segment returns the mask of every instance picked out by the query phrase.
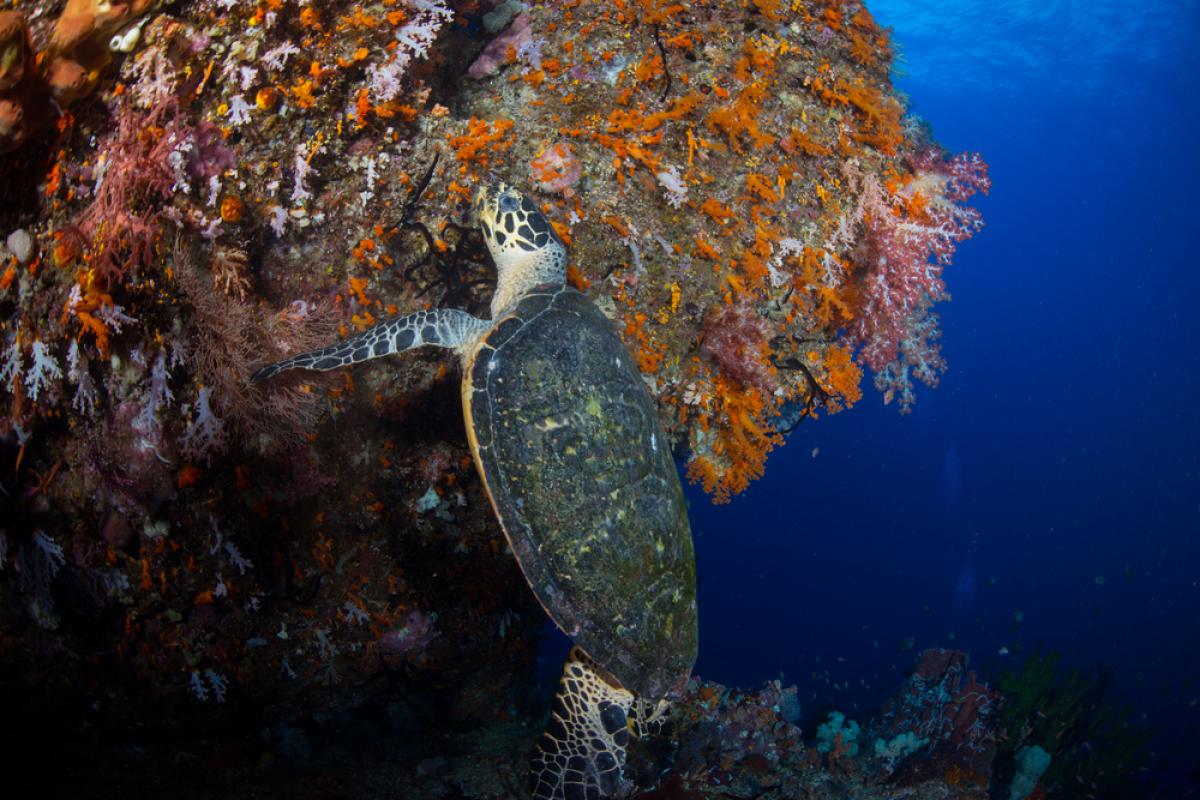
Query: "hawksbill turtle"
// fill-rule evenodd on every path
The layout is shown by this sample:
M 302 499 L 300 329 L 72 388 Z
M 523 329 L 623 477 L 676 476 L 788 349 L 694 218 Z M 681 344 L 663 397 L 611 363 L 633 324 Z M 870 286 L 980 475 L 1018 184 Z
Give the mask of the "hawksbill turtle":
M 630 355 L 610 322 L 587 297 L 566 283 L 567 249 L 534 203 L 515 187 L 501 183 L 480 188 L 472 208 L 498 271 L 490 321 L 450 308 L 422 311 L 389 320 L 327 348 L 299 354 L 260 369 L 252 379 L 258 382 L 290 369 L 329 370 L 423 346 L 453 348 L 463 361 L 462 401 L 471 452 L 497 518 L 527 580 L 549 616 L 573 640 L 548 724 L 530 761 L 530 792 L 536 800 L 610 797 L 626 787 L 622 774 L 629 738 L 656 732 L 690 675 L 698 644 L 694 551 L 681 484 L 654 403 Z

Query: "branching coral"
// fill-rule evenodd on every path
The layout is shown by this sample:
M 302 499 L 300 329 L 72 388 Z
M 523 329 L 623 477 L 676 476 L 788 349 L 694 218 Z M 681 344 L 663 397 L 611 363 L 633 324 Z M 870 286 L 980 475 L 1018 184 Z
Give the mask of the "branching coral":
M 301 441 L 316 419 L 316 397 L 298 383 L 280 387 L 268 394 L 260 387 L 251 386 L 249 378 L 266 353 L 300 350 L 330 340 L 334 327 L 328 311 L 311 310 L 306 306 L 294 312 L 263 318 L 258 311 L 234 298 L 215 291 L 196 263 L 195 243 L 180 237 L 175 243 L 173 261 L 175 278 L 193 312 L 196 333 L 188 348 L 198 381 L 206 392 L 205 399 L 241 435 L 257 441 L 262 437 L 285 447 Z
M 774 429 L 772 419 L 778 413 L 774 398 L 763 395 L 760 390 L 718 375 L 714 378 L 711 404 L 702 420 L 710 418 L 716 421 L 709 427 L 702 427 L 698 435 L 699 447 L 694 449 L 687 466 L 687 477 L 712 495 L 715 503 L 724 503 L 747 488 L 750 483 L 763 475 L 768 453 L 783 442 L 783 437 Z
M 171 163 L 172 153 L 183 148 L 190 138 L 173 98 L 166 98 L 148 111 L 142 113 L 129 102 L 123 105 L 115 121 L 116 128 L 104 145 L 104 160 L 99 166 L 93 200 L 78 220 L 77 227 L 84 240 L 87 259 L 104 280 L 113 285 L 153 262 L 164 201 L 171 196 L 177 178 Z
M 487 120 L 472 118 L 468 121 L 465 132 L 450 138 L 449 143 L 459 164 L 460 174 L 465 175 L 477 168 L 487 168 L 493 164 L 494 155 L 506 152 L 512 144 L 511 133 L 514 124 L 512 120 L 506 119 Z

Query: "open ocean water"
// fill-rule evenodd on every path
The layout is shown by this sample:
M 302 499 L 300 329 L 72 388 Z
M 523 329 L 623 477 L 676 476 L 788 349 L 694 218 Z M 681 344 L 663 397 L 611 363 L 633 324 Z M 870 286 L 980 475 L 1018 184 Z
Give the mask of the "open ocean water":
M 940 307 L 949 371 L 936 391 L 922 391 L 912 414 L 902 417 L 869 391 L 854 412 L 802 424 L 770 459 L 765 478 L 727 506 L 714 507 L 697 491 L 690 496 L 699 560 L 702 647 L 696 672 L 707 678 L 748 686 L 779 675 L 798 684 L 805 711 L 875 709 L 924 647 L 962 648 L 987 675 L 1015 667 L 1029 652 L 1061 652 L 1063 665 L 1111 673 L 1110 701 L 1133 704 L 1137 719 L 1155 730 L 1147 778 L 1165 798 L 1200 793 L 1200 450 L 1200 326 L 1197 258 L 1200 104 L 1200 5 L 1195 2 L 917 2 L 878 0 L 869 5 L 881 25 L 890 26 L 900 55 L 896 83 L 950 151 L 979 150 L 991 166 L 992 193 L 978 202 L 988 227 L 961 248 L 946 278 L 954 301 Z

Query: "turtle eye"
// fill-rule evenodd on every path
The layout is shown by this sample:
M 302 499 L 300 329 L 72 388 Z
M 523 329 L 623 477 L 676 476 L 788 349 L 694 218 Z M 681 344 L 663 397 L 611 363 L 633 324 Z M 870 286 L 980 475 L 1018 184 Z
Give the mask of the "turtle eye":
M 499 197 L 498 204 L 498 211 L 501 213 L 511 213 L 516 211 L 520 206 L 520 201 L 513 193 L 504 193 Z

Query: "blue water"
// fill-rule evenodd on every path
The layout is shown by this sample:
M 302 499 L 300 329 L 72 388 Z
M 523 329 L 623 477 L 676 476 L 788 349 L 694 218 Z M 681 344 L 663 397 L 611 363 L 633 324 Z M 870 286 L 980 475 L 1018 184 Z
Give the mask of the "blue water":
M 937 391 L 922 391 L 913 414 L 901 417 L 872 391 L 851 411 L 802 425 L 769 461 L 766 477 L 728 506 L 713 507 L 699 491 L 689 492 L 699 560 L 702 641 L 697 671 L 706 678 L 748 686 L 779 676 L 799 684 L 806 711 L 831 706 L 869 716 L 925 646 L 962 647 L 982 669 L 1019 664 L 1019 649 L 1059 649 L 1070 665 L 1108 664 L 1114 669 L 1113 700 L 1130 701 L 1157 731 L 1153 777 L 1173 796 L 1196 796 L 1195 775 L 1200 698 L 1200 570 L 1200 262 L 1195 241 L 1200 234 L 1200 90 L 1200 2 L 914 2 L 877 0 L 867 3 L 880 23 L 892 27 L 902 59 L 896 81 L 947 148 L 979 150 L 990 164 L 994 191 L 979 203 L 989 225 L 961 248 L 946 278 L 955 300 L 940 309 L 950 370 Z

